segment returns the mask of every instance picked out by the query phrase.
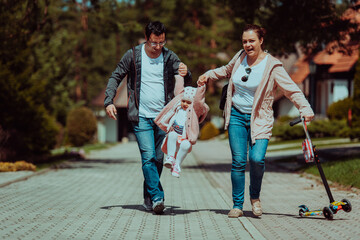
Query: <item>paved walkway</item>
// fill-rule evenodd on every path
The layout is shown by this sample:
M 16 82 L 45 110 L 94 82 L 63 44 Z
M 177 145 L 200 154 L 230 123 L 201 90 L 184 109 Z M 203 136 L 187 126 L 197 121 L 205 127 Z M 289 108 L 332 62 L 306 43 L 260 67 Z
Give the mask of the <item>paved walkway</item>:
M 322 217 L 300 218 L 298 214 L 298 205 L 305 204 L 314 209 L 328 206 L 328 200 L 322 184 L 275 166 L 269 162 L 264 178 L 261 198 L 264 212 L 262 218 L 256 218 L 252 215 L 247 192 L 244 208 L 245 216 L 237 219 L 228 219 L 227 214 L 232 205 L 230 174 L 231 155 L 227 141 L 212 140 L 199 142 L 193 147 L 193 152 L 185 159 L 181 178 L 177 179 L 170 175 L 169 170 L 165 168 L 161 179 L 165 190 L 166 208 L 164 215 L 158 215 L 142 210 L 142 175 L 137 144 L 133 142 L 118 145 L 106 150 L 94 151 L 84 160 L 79 160 L 61 164 L 57 170 L 45 171 L 34 176 L 30 172 L 8 173 L 0 173 L 0 239 L 187 239 L 360 239 L 359 219 L 360 198 L 358 193 L 332 189 L 335 200 L 349 199 L 353 206 L 352 212 L 346 213 L 342 211 L 335 215 L 333 221 L 326 220 Z

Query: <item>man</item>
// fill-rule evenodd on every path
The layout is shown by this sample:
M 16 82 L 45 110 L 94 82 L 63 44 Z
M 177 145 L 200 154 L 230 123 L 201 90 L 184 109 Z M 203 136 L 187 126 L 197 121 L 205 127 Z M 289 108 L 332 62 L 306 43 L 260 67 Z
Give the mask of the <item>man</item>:
M 127 88 L 128 92 L 128 119 L 132 124 L 141 155 L 144 180 L 144 206 L 147 211 L 153 210 L 157 215 L 163 213 L 164 207 L 164 193 L 160 181 L 160 176 L 162 171 L 164 154 L 161 150 L 161 145 L 166 133 L 159 128 L 154 122 L 154 119 L 163 108 L 174 96 L 175 77 L 184 77 L 186 84 L 191 83 L 191 73 L 187 70 L 187 66 L 180 61 L 176 54 L 164 47 L 166 40 L 166 30 L 164 25 L 160 22 L 156 21 L 148 24 L 145 29 L 145 36 L 146 42 L 135 47 L 127 51 L 120 61 L 109 79 L 106 91 L 104 104 L 108 116 L 116 120 L 116 108 L 113 103 L 117 88 L 124 77 L 128 76 Z

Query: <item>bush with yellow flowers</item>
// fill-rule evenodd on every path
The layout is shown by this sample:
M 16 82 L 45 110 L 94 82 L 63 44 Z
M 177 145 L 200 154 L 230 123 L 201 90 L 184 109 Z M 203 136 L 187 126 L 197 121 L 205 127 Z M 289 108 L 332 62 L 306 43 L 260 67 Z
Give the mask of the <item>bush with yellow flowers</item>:
M 16 161 L 15 163 L 9 162 L 0 162 L 0 172 L 7 172 L 24 171 L 36 171 L 36 167 L 34 164 L 26 162 L 27 161 Z
M 213 123 L 209 121 L 210 122 L 206 122 L 203 127 L 202 127 L 200 131 L 200 135 L 199 139 L 202 140 L 206 140 L 210 139 L 219 135 L 220 133 L 219 129 L 217 128 L 216 127 Z

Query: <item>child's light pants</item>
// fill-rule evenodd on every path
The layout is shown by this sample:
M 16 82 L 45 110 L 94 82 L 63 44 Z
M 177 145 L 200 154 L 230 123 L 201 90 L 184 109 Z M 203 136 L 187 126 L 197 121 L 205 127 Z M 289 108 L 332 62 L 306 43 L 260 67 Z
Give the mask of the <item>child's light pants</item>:
M 172 131 L 168 134 L 167 149 L 168 156 L 173 156 L 174 158 L 176 151 L 177 153 L 176 160 L 175 164 L 178 166 L 180 166 L 180 165 L 186 156 L 191 146 L 191 143 L 187 140 L 186 139 L 181 141 L 179 144 L 178 139 L 178 137 L 182 135 L 180 135 L 173 131 Z

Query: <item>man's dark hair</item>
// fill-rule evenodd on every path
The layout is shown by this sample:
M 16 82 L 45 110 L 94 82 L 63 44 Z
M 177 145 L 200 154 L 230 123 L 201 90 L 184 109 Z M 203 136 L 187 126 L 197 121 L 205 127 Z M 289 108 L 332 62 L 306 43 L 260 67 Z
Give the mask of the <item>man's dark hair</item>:
M 166 29 L 163 23 L 162 23 L 158 21 L 154 21 L 156 22 L 152 22 L 148 23 L 145 29 L 145 35 L 148 40 L 151 34 L 152 33 L 156 35 L 156 36 L 160 36 L 161 34 L 165 33 L 166 36 Z

